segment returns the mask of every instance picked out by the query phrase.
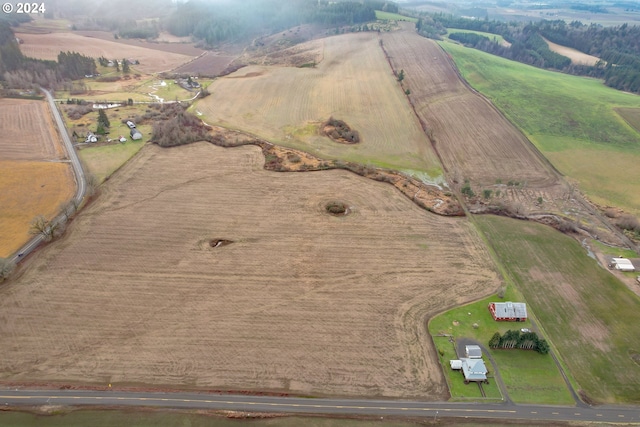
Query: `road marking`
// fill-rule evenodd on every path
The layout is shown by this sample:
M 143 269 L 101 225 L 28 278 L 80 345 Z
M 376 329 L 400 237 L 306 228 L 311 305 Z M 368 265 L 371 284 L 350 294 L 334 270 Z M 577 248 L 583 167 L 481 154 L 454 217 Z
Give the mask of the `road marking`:
M 574 415 L 578 416 L 582 414 L 579 413 L 574 413 Z
M 620 414 L 617 416 L 623 418 L 624 416 L 625 415 Z
M 537 411 L 531 411 L 532 414 L 537 414 Z
M 597 417 L 601 417 L 604 415 L 600 414 L 596 414 Z
M 552 412 L 553 415 L 559 415 L 559 413 L 557 412 Z

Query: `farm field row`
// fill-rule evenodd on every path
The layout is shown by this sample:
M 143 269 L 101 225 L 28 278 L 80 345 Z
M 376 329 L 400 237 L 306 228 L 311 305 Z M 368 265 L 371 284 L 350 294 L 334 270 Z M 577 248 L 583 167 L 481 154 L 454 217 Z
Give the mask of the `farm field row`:
M 64 162 L 64 152 L 46 102 L 35 100 L 0 99 L 0 151 L 2 157 L 0 161 L 0 192 L 2 199 L 0 206 L 0 257 L 3 258 L 11 255 L 30 239 L 29 230 L 32 219 L 40 214 L 50 219 L 57 214 L 60 206 L 72 198 L 75 188 L 75 182 L 70 165 Z
M 51 219 L 59 213 L 59 208 L 73 197 L 75 186 L 75 181 L 69 164 L 63 163 L 35 161 L 10 161 L 0 160 L 0 192 L 2 199 L 0 206 L 0 258 L 5 258 L 10 256 L 31 238 L 29 231 L 31 221 L 37 216 L 41 215 Z
M 215 81 L 208 89 L 213 94 L 195 104 L 206 122 L 251 133 L 274 143 L 307 151 L 321 158 L 347 160 L 396 169 L 407 169 L 426 172 L 433 178 L 441 176 L 441 166 L 431 146 L 390 69 L 379 44 L 377 33 L 359 33 L 327 38 L 310 44 L 322 50 L 324 59 L 315 67 L 303 68 L 263 66 L 250 66 Z M 335 142 L 319 134 L 320 124 L 331 117 L 341 120 L 360 133 L 362 142 L 348 145 Z
M 60 51 L 67 51 L 72 46 L 74 51 L 95 58 L 102 56 L 111 59 L 120 59 L 124 58 L 137 60 L 141 63 L 135 67 L 143 73 L 155 73 L 170 70 L 190 60 L 197 55 L 186 55 L 119 43 L 112 41 L 89 37 L 69 32 L 56 32 L 49 34 L 38 34 L 20 33 L 19 35 L 23 42 L 20 46 L 22 53 L 27 56 L 39 59 L 56 60 Z
M 474 221 L 488 240 L 510 280 L 524 296 L 536 317 L 539 325 L 550 339 L 581 390 L 592 401 L 606 403 L 640 403 L 640 389 L 636 386 L 640 381 L 640 349 L 636 338 L 640 333 L 640 300 L 619 280 L 589 257 L 579 242 L 546 226 L 504 218 L 485 215 L 476 217 Z
M 441 43 L 442 47 L 452 56 L 465 79 L 478 90 L 487 96 L 513 123 L 521 129 L 536 146 L 561 172 L 578 181 L 581 189 L 594 201 L 602 205 L 616 205 L 636 214 L 640 213 L 640 170 L 632 165 L 640 164 L 640 133 L 623 120 L 616 109 L 625 108 L 625 117 L 634 117 L 634 110 L 640 109 L 640 97 L 606 87 L 598 80 L 567 75 L 539 69 L 451 43 Z
M 76 218 L 65 236 L 40 252 L 15 281 L 0 289 L 0 331 L 4 343 L 0 351 L 0 379 L 7 381 L 50 381 L 104 384 L 154 384 L 190 388 L 225 388 L 316 394 L 410 397 L 442 400 L 449 395 L 423 319 L 445 308 L 485 296 L 497 289 L 499 281 L 486 248 L 466 218 L 441 217 L 420 209 L 392 186 L 339 170 L 306 173 L 276 173 L 263 170 L 264 158 L 260 149 L 251 145 L 227 150 L 203 142 L 170 149 L 149 145 L 104 185 L 101 197 Z M 339 218 L 326 213 L 325 204 L 337 200 L 347 203 L 352 212 Z M 209 242 L 224 238 L 234 243 L 214 248 Z
M 459 79 L 455 70 L 448 61 L 446 55 L 435 42 L 420 36 L 410 29 L 383 34 L 382 39 L 394 70 L 404 70 L 405 76 L 403 83 L 411 92 L 410 98 L 418 115 L 428 128 L 441 159 L 454 182 L 461 183 L 464 179 L 483 185 L 493 185 L 498 180 L 508 181 L 512 179 L 534 186 L 553 186 L 558 182 L 555 174 L 538 155 L 523 135 L 483 98 L 472 91 Z

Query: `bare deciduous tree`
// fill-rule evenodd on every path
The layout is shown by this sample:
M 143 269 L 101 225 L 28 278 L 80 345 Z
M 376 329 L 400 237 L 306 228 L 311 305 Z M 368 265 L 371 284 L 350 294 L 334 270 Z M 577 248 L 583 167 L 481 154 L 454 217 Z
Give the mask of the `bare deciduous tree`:
M 47 220 L 44 216 L 40 215 L 33 219 L 30 225 L 30 234 L 35 235 L 41 235 L 48 241 L 52 240 L 53 238 L 57 236 L 57 230 L 59 226 L 52 221 Z

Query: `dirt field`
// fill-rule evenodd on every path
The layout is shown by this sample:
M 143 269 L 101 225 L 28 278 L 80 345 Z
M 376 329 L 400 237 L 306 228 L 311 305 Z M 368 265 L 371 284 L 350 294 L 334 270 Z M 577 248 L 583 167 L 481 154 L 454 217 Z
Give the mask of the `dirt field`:
M 20 33 L 19 37 L 25 42 L 20 46 L 22 53 L 28 56 L 40 59 L 55 60 L 60 51 L 72 50 L 95 58 L 102 56 L 112 59 L 128 58 L 140 60 L 140 64 L 132 68 L 144 73 L 152 73 L 170 70 L 188 61 L 197 55 L 186 55 L 131 45 L 105 40 L 99 38 L 85 37 L 75 33 L 63 32 L 48 34 L 34 34 Z
M 388 184 L 374 182 L 345 171 L 278 173 L 263 170 L 264 158 L 258 147 L 221 148 L 201 143 L 170 149 L 148 146 L 103 187 L 103 195 L 75 220 L 69 233 L 32 260 L 20 277 L 0 290 L 0 379 L 7 381 L 47 381 L 166 385 L 170 386 L 266 390 L 305 394 L 360 395 L 443 399 L 448 393 L 425 327 L 425 317 L 462 302 L 473 300 L 496 290 L 499 283 L 485 248 L 465 218 L 444 218 L 422 210 Z M 339 217 L 326 214 L 325 204 L 337 200 L 347 203 L 352 213 Z M 212 249 L 209 242 L 214 239 L 232 240 L 231 244 Z
M 324 59 L 314 68 L 305 68 L 262 66 L 249 66 L 214 82 L 208 88 L 212 95 L 195 104 L 204 120 L 212 124 L 243 130 L 275 143 L 308 151 L 321 158 L 340 159 L 400 169 L 411 169 L 429 172 L 438 177 L 441 171 L 439 162 L 417 119 L 411 110 L 407 100 L 391 71 L 378 42 L 377 33 L 357 33 L 309 42 L 321 52 Z M 318 133 L 319 124 L 331 117 L 344 121 L 361 135 L 362 143 L 350 146 L 337 143 Z
M 46 101 L 26 100 L 3 98 L 0 101 L 0 150 L 2 160 L 50 160 L 61 159 L 65 153 L 58 141 L 58 135 L 53 124 L 53 120 Z
M 70 166 L 66 163 L 60 163 L 64 153 L 57 136 L 47 104 L 43 101 L 8 99 L 0 99 L 0 192 L 2 199 L 0 206 L 0 257 L 6 257 L 10 255 L 26 242 L 30 237 L 28 233 L 30 221 L 37 215 L 52 217 L 57 213 L 58 206 L 71 198 L 75 188 L 75 182 Z
M 599 58 L 591 55 L 586 54 L 575 49 L 560 45 L 556 44 L 545 39 L 545 41 L 549 46 L 550 50 L 564 56 L 570 58 L 573 64 L 591 65 L 592 66 L 600 60 Z
M 173 70 L 173 72 L 180 74 L 184 73 L 193 75 L 212 76 L 216 76 L 223 72 L 229 65 L 235 57 L 227 55 L 220 55 L 210 52 L 206 52 L 205 54 Z
M 389 54 L 394 69 L 405 71 L 404 85 L 412 91 L 410 97 L 419 116 L 432 133 L 436 148 L 450 176 L 461 183 L 465 178 L 483 184 L 494 184 L 498 178 L 506 182 L 512 178 L 536 186 L 554 185 L 556 177 L 536 153 L 525 137 L 486 100 L 472 91 L 461 81 L 446 55 L 435 42 L 420 36 L 410 30 L 383 34 L 384 47 Z

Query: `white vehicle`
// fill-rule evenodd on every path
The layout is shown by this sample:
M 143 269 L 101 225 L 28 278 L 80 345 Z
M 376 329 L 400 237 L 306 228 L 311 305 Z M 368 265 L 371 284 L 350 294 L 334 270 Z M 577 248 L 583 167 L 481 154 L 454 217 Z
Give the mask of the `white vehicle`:
M 135 123 L 131 121 L 127 121 L 126 123 L 129 128 L 132 129 L 136 128 L 136 127 Z

